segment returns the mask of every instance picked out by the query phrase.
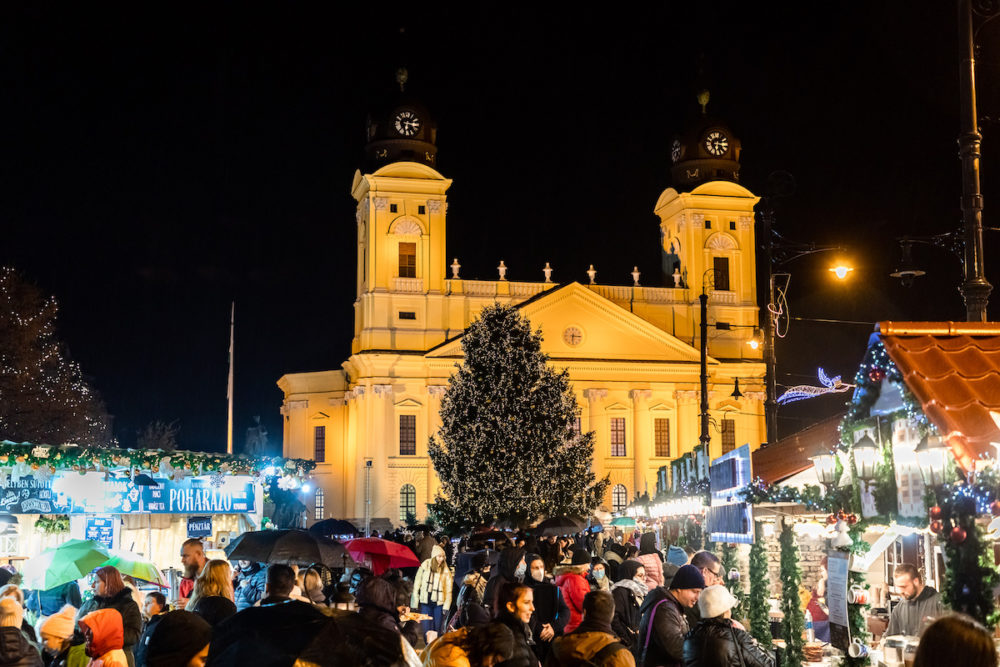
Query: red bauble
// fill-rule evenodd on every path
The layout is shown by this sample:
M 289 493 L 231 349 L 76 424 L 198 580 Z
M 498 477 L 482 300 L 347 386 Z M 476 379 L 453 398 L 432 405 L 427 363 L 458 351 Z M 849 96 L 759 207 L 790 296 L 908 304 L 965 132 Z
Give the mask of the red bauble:
M 930 523 L 930 529 L 935 533 L 940 533 L 943 529 L 943 523 L 939 520 L 935 520 Z
M 828 525 L 832 525 L 836 523 L 838 519 L 835 515 L 832 514 L 827 517 L 826 521 Z
M 886 374 L 884 370 L 877 368 L 870 370 L 868 375 L 869 379 L 873 382 L 881 382 L 885 378 Z
M 993 516 L 1000 516 L 1000 501 L 994 501 L 990 506 L 990 511 Z
M 850 525 L 855 525 L 857 522 L 857 516 L 854 514 L 849 514 L 846 520 L 849 526 Z
M 940 506 L 936 505 L 930 508 L 929 513 L 931 519 L 940 519 L 942 514 L 942 510 Z
M 967 533 L 965 529 L 960 526 L 955 526 L 952 530 L 950 534 L 950 538 L 953 543 L 957 544 L 961 544 L 966 539 Z

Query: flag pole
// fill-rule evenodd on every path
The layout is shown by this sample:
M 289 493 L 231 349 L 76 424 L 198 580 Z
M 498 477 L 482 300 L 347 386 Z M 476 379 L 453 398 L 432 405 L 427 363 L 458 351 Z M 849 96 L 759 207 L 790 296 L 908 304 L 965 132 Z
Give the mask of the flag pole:
M 234 389 L 234 331 L 235 309 L 235 302 L 231 303 L 230 335 L 229 362 L 228 389 L 227 393 L 228 405 L 227 442 L 227 454 L 233 454 L 233 411 Z

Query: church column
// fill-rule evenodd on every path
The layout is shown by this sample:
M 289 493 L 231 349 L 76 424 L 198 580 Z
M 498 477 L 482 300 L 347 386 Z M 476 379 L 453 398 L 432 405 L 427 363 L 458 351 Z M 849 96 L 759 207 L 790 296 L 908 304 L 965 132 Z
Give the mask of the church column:
M 689 390 L 677 390 L 674 395 L 677 405 L 677 414 L 678 418 L 677 431 L 678 439 L 676 451 L 676 457 L 691 452 L 698 441 L 700 430 L 698 415 L 698 392 Z
M 347 508 L 347 518 L 363 520 L 365 513 L 365 505 L 366 501 L 365 492 L 366 461 L 371 455 L 368 449 L 367 435 L 368 431 L 364 397 L 366 392 L 366 387 L 359 385 L 345 395 L 350 402 L 350 416 L 351 422 L 349 442 L 354 454 L 353 458 L 349 459 L 350 472 L 349 477 L 349 487 L 346 491 L 345 495 L 348 500 Z M 363 530 L 363 525 L 358 527 Z
M 633 477 L 634 493 L 643 493 L 648 491 L 649 466 L 651 457 L 650 432 L 651 425 L 648 418 L 648 401 L 653 391 L 647 390 L 631 390 L 629 394 L 633 404 L 633 442 L 634 464 Z
M 430 413 L 428 417 L 429 430 L 428 437 L 428 444 L 430 436 L 436 435 L 441 426 L 441 420 L 440 416 L 441 402 L 444 394 L 447 389 L 447 385 L 431 385 L 427 387 L 429 397 L 430 409 Z M 427 462 L 427 503 L 433 502 L 435 496 L 440 486 L 439 481 L 428 453 Z
M 392 403 L 393 387 L 388 384 L 374 384 L 372 388 L 374 396 L 371 402 L 372 431 L 370 435 L 372 444 L 373 468 L 371 478 L 372 493 L 371 498 L 372 518 L 387 516 L 391 520 L 395 520 L 394 514 L 390 511 L 396 504 L 392 502 L 398 493 L 398 489 L 390 488 L 388 476 L 388 457 L 391 452 L 392 444 L 395 440 L 393 432 L 389 426 L 392 417 L 393 407 Z
M 604 476 L 604 459 L 608 452 L 608 436 L 606 422 L 606 413 L 603 403 L 608 393 L 607 389 L 596 389 L 592 388 L 584 390 L 584 395 L 588 399 L 589 419 L 588 430 L 595 432 L 594 445 L 594 453 L 592 469 L 598 481 Z

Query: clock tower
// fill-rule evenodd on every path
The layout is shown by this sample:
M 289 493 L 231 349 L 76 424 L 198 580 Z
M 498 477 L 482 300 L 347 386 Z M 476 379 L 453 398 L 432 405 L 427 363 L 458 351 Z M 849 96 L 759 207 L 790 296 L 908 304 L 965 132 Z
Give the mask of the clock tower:
M 391 163 L 404 161 L 420 163 L 436 168 L 437 149 L 436 144 L 436 125 L 425 107 L 405 92 L 405 85 L 408 77 L 407 70 L 400 68 L 396 76 L 400 91 L 390 101 L 379 110 L 369 115 L 367 123 L 366 168 L 372 173 L 380 167 Z
M 689 125 L 686 131 L 674 137 L 671 147 L 671 174 L 674 186 L 680 189 L 690 189 L 702 183 L 713 181 L 726 181 L 739 182 L 739 164 L 741 144 L 726 124 L 707 115 L 706 110 L 709 95 L 706 90 L 697 97 L 702 110 L 697 121 Z

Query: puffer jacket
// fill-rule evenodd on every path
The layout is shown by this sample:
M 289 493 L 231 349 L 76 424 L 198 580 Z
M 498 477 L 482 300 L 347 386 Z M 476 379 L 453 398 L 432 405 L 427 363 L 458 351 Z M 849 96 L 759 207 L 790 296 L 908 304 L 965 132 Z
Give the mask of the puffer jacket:
M 748 632 L 734 627 L 729 619 L 713 618 L 700 621 L 697 626 L 688 633 L 684 642 L 684 667 L 729 667 L 733 665 L 744 665 L 748 667 L 774 667 L 775 661 L 774 656 L 762 649 Z
M 584 598 L 591 589 L 585 575 L 589 565 L 566 565 L 556 567 L 554 572 L 555 576 L 554 583 L 559 587 L 570 610 L 570 620 L 564 628 L 564 633 L 569 633 L 576 629 L 582 620 L 583 611 L 582 607 Z
M 238 612 L 254 605 L 265 597 L 266 577 L 266 569 L 257 565 L 254 571 L 248 572 L 246 576 L 242 578 L 238 587 L 235 592 L 235 601 Z
M 134 667 L 133 648 L 137 643 L 142 631 L 142 618 L 138 606 L 132 597 L 132 590 L 126 586 L 114 596 L 108 597 L 96 595 L 82 604 L 77 614 L 77 623 L 89 613 L 101 609 L 114 609 L 121 615 L 123 626 L 123 650 L 128 661 L 129 667 Z
M 38 650 L 30 643 L 25 635 L 18 627 L 1 627 L 0 632 L 0 666 L 5 667 L 42 667 L 43 663 Z
M 614 636 L 603 632 L 582 632 L 568 634 L 553 640 L 553 649 L 546 667 L 566 667 L 581 664 L 585 660 L 592 661 L 595 655 L 608 645 L 618 640 Z M 621 648 L 609 656 L 602 664 L 607 667 L 635 667 L 635 661 L 631 653 L 626 648 Z
M 90 667 L 126 667 L 128 663 L 126 655 L 122 649 L 124 633 L 120 614 L 112 608 L 105 608 L 91 612 L 80 619 L 79 623 L 90 628 L 92 635 L 89 654 L 93 657 L 90 663 Z
M 643 667 L 679 667 L 683 664 L 684 654 L 684 639 L 689 629 L 682 605 L 664 588 L 658 587 L 647 594 L 640 609 L 641 616 L 638 640 L 640 663 Z
M 415 577 L 411 599 L 411 608 L 417 609 L 419 604 L 429 604 L 443 607 L 445 611 L 450 610 L 453 585 L 453 574 L 446 561 L 442 565 L 441 571 L 437 574 L 433 570 L 434 560 L 438 555 L 445 556 L 443 548 L 435 544 L 432 550 L 432 556 L 421 564 Z
M 462 647 L 471 628 L 464 627 L 441 636 L 429 645 L 423 653 L 423 667 L 471 667 L 469 656 Z

